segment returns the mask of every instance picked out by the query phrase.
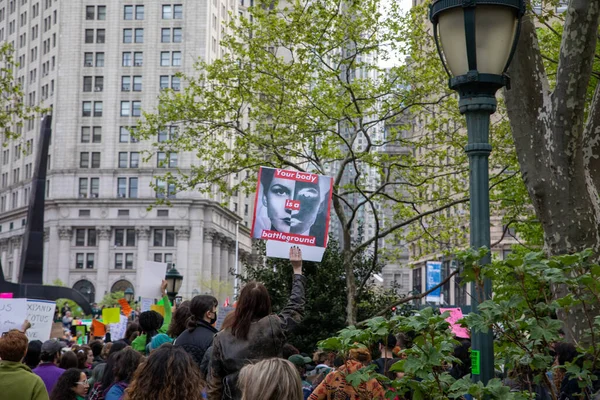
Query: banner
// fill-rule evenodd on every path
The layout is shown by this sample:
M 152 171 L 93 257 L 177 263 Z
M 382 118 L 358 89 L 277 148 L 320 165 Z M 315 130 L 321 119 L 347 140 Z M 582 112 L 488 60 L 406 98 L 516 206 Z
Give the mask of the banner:
M 302 250 L 303 260 L 320 262 L 326 247 L 328 239 L 333 181 L 331 177 L 290 170 L 261 167 L 259 171 L 254 208 L 254 212 L 251 237 L 267 241 L 267 256 L 281 258 L 289 258 L 289 250 L 291 246 L 299 246 Z
M 151 309 L 151 307 L 154 303 L 154 299 L 148 298 L 142 298 L 141 301 L 141 312 L 150 311 Z
M 463 314 L 461 308 L 440 308 L 440 313 L 449 312 L 449 316 L 445 320 L 450 324 L 453 334 L 458 338 L 463 338 L 467 339 L 471 337 L 468 330 L 460 325 L 457 321 L 463 318 Z
M 162 280 L 164 280 L 167 272 L 167 263 L 160 263 L 148 260 L 144 261 L 141 277 L 141 282 L 138 283 L 136 294 L 142 298 L 160 299 L 162 295 L 160 288 Z
M 442 263 L 437 261 L 428 261 L 426 264 L 426 291 L 428 291 L 441 283 L 441 267 Z M 434 302 L 439 304 L 441 300 L 441 286 L 426 296 L 426 302 Z
M 218 306 L 216 326 L 215 326 L 217 330 L 221 330 L 222 325 L 227 315 L 235 309 L 233 306 Z
M 43 342 L 50 339 L 52 329 L 54 314 L 56 306 L 55 302 L 42 300 L 27 300 L 27 320 L 31 323 L 31 327 L 26 332 L 27 336 L 29 340 L 39 340 Z
M 7 299 L 0 299 L 0 333 L 6 332 L 12 329 L 20 329 L 22 325 L 27 318 L 27 300 L 22 298 L 11 298 Z

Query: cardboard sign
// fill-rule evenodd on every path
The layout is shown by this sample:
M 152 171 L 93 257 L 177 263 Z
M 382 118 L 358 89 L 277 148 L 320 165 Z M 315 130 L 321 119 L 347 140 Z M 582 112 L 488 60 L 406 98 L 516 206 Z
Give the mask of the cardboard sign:
M 143 268 L 143 272 L 141 275 L 141 280 L 137 292 L 141 298 L 160 299 L 162 295 L 160 288 L 161 283 L 165 278 L 167 267 L 167 263 L 162 263 L 150 261 L 144 261 Z
M 132 309 L 128 302 L 123 298 L 124 299 L 119 299 L 118 301 L 121 306 L 121 309 L 124 315 L 128 317 L 129 317 L 130 313 L 131 315 Z
M 120 319 L 120 308 L 103 308 L 102 313 L 103 323 L 106 324 L 119 323 Z
M 20 329 L 22 325 L 27 318 L 27 300 L 22 298 L 18 299 L 13 298 L 11 299 L 0 299 L 0 333 L 6 332 L 12 329 Z
M 141 304 L 140 308 L 141 312 L 149 311 L 151 310 L 151 306 L 154 304 L 154 300 L 150 298 L 142 298 L 141 300 Z
M 96 337 L 104 337 L 106 334 L 106 326 L 102 323 L 99 321 L 94 319 L 92 322 L 92 326 L 93 336 Z
M 31 323 L 31 327 L 26 332 L 27 336 L 29 340 L 39 340 L 43 342 L 50 339 L 53 324 L 54 314 L 56 306 L 55 302 L 42 300 L 31 300 L 27 299 L 27 320 Z
M 151 308 L 152 311 L 155 311 L 162 315 L 164 317 L 165 312 L 164 307 L 165 306 L 159 305 L 152 305 Z
M 128 317 L 124 316 L 125 315 L 120 315 L 120 319 L 118 323 L 112 324 L 110 324 L 111 340 L 114 341 L 122 339 L 126 336 L 125 335 L 128 323 Z
M 439 308 L 440 312 L 443 313 L 447 311 L 450 315 L 445 319 L 451 326 L 452 331 L 454 335 L 458 338 L 463 338 L 467 339 L 471 337 L 468 330 L 460 325 L 457 321 L 463 318 L 463 314 L 461 308 Z
M 261 167 L 259 173 L 256 194 L 251 237 L 266 240 L 267 256 L 281 258 L 289 258 L 289 250 L 291 246 L 301 247 L 303 259 L 307 261 L 321 261 L 326 248 L 328 239 L 333 181 L 331 177 L 296 171 Z

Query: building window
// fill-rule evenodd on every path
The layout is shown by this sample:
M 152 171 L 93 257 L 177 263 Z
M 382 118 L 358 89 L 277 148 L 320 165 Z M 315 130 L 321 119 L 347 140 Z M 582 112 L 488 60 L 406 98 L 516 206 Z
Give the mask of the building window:
M 131 89 L 131 77 L 127 76 L 122 76 L 121 83 L 121 91 L 130 91 Z
M 161 42 L 164 43 L 168 43 L 170 42 L 170 38 L 171 30 L 170 28 L 162 28 L 161 33 Z
M 134 66 L 139 67 L 143 66 L 143 53 L 141 52 L 134 52 Z
M 103 113 L 103 102 L 101 101 L 95 101 L 94 104 L 94 117 L 102 117 Z
M 144 29 L 142 28 L 138 28 L 136 29 L 135 30 L 135 43 L 143 43 L 144 41 Z
M 82 198 L 86 198 L 88 195 L 88 179 L 86 178 L 79 178 L 79 197 Z
M 93 269 L 94 267 L 94 254 L 92 253 L 88 253 L 86 259 L 86 269 Z
M 97 242 L 97 237 L 95 229 L 76 229 L 75 236 L 75 246 L 82 247 L 82 246 L 91 247 L 95 247 Z
M 76 269 L 83 269 L 84 267 L 84 260 L 85 254 L 83 253 L 77 253 L 76 256 Z
M 166 51 L 167 52 L 161 52 L 160 65 L 163 66 L 170 66 L 170 52 Z
M 169 76 L 167 75 L 165 76 L 160 76 L 160 88 L 161 90 L 170 88 L 169 87 Z
M 133 91 L 142 91 L 142 76 L 134 76 L 133 79 Z
M 181 43 L 182 41 L 182 28 L 173 28 L 173 31 L 172 38 L 173 43 Z
M 121 110 L 120 115 L 123 116 L 130 116 L 131 112 L 130 111 L 130 102 L 128 101 L 121 101 Z
M 119 154 L 119 158 L 118 167 L 121 168 L 127 168 L 128 166 L 128 153 L 126 152 L 120 152 Z
M 130 140 L 130 133 L 127 127 L 122 126 L 121 125 L 120 130 L 119 142 L 124 143 L 128 143 Z
M 100 168 L 100 161 L 101 159 L 100 154 L 102 153 L 98 152 L 93 152 L 91 153 L 92 155 L 91 168 Z
M 94 54 L 93 52 L 88 52 L 84 53 L 84 66 L 87 67 L 91 67 L 93 66 Z
M 139 166 L 139 152 L 130 152 L 130 160 L 129 164 L 130 168 L 138 168 Z
M 117 197 L 122 198 L 138 198 L 138 178 L 134 177 L 130 178 L 121 177 L 117 179 L 118 186 L 117 191 Z
M 126 246 L 129 247 L 135 247 L 135 229 L 126 229 L 115 229 L 115 243 L 114 241 L 115 246 L 120 247 Z
M 94 91 L 99 92 L 103 91 L 103 76 L 96 76 L 94 80 Z
M 80 168 L 89 168 L 89 153 L 87 152 L 84 152 L 80 153 Z
M 135 12 L 135 19 L 138 20 L 143 20 L 144 18 L 144 5 L 136 5 Z
M 82 104 L 82 116 L 85 117 L 90 117 L 92 112 L 92 102 L 90 101 L 84 101 Z
M 128 67 L 132 66 L 132 53 L 130 52 L 123 52 L 122 55 L 122 66 L 126 66 Z
M 175 240 L 174 229 L 154 229 L 153 245 L 156 247 L 171 247 L 175 246 Z
M 173 5 L 173 19 L 183 19 L 183 6 L 180 4 L 177 4 Z
M 160 130 L 158 134 L 158 142 L 160 143 L 175 139 L 177 136 L 177 127 L 175 126 L 169 126 L 164 129 Z
M 158 152 L 157 155 L 157 167 L 160 168 L 165 168 L 167 167 L 172 168 L 176 168 L 178 163 L 178 157 L 177 153 L 171 152 L 172 153 Z M 159 140 L 160 142 L 160 138 L 159 136 Z
M 94 43 L 94 30 L 92 29 L 86 29 L 85 32 L 85 44 Z
M 86 20 L 94 20 L 95 18 L 95 6 L 86 6 Z
M 163 5 L 162 8 L 162 19 L 172 19 L 173 17 L 172 10 L 172 6 L 170 5 Z
M 81 130 L 81 143 L 89 143 L 90 141 L 91 136 L 90 133 L 90 127 L 82 127 Z
M 95 143 L 101 143 L 102 131 L 102 127 L 98 126 L 94 126 L 93 129 L 92 142 Z
M 99 52 L 97 53 L 96 54 L 96 67 L 104 67 L 104 52 Z
M 171 89 L 175 91 L 180 91 L 180 77 L 178 76 L 172 76 L 171 79 Z
M 100 20 L 106 20 L 106 6 L 98 6 L 97 9 L 97 19 Z
M 141 101 L 132 101 L 132 116 L 136 117 L 140 117 L 141 115 Z
M 83 91 L 86 92 L 91 92 L 92 90 L 93 81 L 93 77 L 89 76 L 84 76 L 83 85 Z
M 123 29 L 123 43 L 132 43 L 133 41 L 133 29 L 127 28 L 129 29 Z
M 181 66 L 182 56 L 180 51 L 173 51 L 172 54 L 172 66 Z
M 133 13 L 134 9 L 133 5 L 125 5 L 124 8 L 124 20 L 133 20 Z
M 162 179 L 156 178 L 156 198 L 160 199 L 167 198 L 171 199 L 176 198 L 175 185 L 174 183 L 168 183 Z
M 114 268 L 117 269 L 123 269 L 123 254 L 121 253 L 116 253 L 115 256 L 115 264 Z
M 105 43 L 105 29 L 98 29 L 96 32 L 96 43 Z
M 154 256 L 154 261 L 162 263 L 162 262 L 167 263 L 169 267 L 170 267 L 173 262 L 173 254 L 171 253 L 155 253 Z

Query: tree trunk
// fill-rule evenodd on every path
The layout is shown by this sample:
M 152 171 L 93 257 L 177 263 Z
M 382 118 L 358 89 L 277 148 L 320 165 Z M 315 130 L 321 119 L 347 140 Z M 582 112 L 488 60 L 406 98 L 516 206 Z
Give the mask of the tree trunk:
M 596 47 L 600 10 L 600 5 L 597 0 L 572 0 L 567 11 L 558 64 L 555 89 L 551 91 L 543 64 L 534 23 L 530 14 L 524 18 L 519 45 L 509 72 L 512 79 L 512 89 L 505 91 L 506 104 L 522 175 L 544 234 L 545 249 L 548 255 L 568 254 L 590 248 L 600 255 L 600 197 L 600 86 L 596 86 L 596 91 L 586 119 L 586 96 L 591 76 Z M 559 315 L 565 323 L 567 340 L 578 341 L 588 322 L 583 313 L 572 309 L 568 314 Z M 557 296 L 565 295 L 558 289 Z

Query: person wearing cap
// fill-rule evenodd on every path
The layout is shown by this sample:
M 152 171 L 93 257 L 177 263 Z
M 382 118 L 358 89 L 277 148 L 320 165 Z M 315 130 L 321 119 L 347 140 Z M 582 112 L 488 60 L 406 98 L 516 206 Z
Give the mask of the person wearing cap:
M 24 333 L 15 329 L 4 333 L 0 337 L 0 398 L 14 400 L 48 400 L 49 398 L 47 391 L 41 378 L 32 372 L 30 368 L 22 363 L 28 348 L 28 341 L 27 337 Z
M 42 362 L 32 371 L 41 378 L 45 385 L 48 393 L 51 393 L 56 383 L 60 377 L 65 371 L 64 369 L 58 367 L 62 351 L 65 346 L 63 342 L 54 339 L 46 341 L 42 345 L 41 354 L 40 358 Z
M 306 381 L 306 375 L 307 367 L 312 361 L 312 359 L 308 357 L 305 357 L 299 354 L 295 354 L 287 358 L 297 369 L 301 379 L 303 395 L 304 400 L 308 399 L 313 390 L 312 385 Z

